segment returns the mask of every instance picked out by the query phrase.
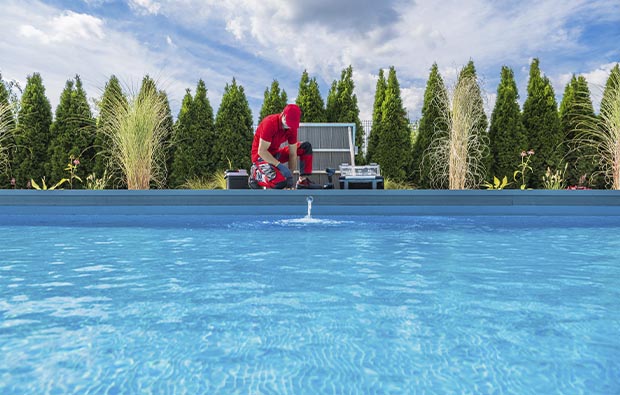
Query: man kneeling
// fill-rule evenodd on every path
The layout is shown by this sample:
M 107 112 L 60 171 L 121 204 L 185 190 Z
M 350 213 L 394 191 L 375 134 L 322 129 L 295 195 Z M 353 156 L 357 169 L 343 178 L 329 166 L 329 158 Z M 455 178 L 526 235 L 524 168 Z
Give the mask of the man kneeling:
M 297 167 L 298 158 L 300 163 L 300 177 L 296 185 L 297 189 L 312 187 L 313 183 L 307 176 L 312 173 L 312 145 L 308 142 L 298 142 L 298 131 L 301 115 L 301 109 L 296 104 L 289 104 L 284 109 L 282 113 L 269 115 L 262 120 L 255 133 L 251 151 L 252 167 L 250 173 L 250 185 L 272 189 L 292 188 L 294 185 L 293 172 Z M 285 142 L 289 144 L 282 147 Z M 283 164 L 288 162 L 288 167 Z

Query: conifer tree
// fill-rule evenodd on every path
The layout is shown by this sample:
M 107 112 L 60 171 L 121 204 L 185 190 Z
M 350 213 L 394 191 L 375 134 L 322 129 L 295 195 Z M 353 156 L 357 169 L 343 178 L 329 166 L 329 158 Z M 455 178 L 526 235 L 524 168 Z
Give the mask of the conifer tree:
M 16 186 L 20 188 L 25 188 L 32 178 L 38 183 L 45 175 L 45 165 L 48 160 L 47 149 L 50 142 L 50 128 L 52 121 L 52 114 L 50 102 L 45 95 L 45 89 L 40 74 L 35 73 L 27 78 L 27 83 L 22 96 L 16 129 L 16 151 L 11 168 L 15 170 Z
M 281 91 L 278 81 L 274 80 L 271 85 L 270 89 L 266 89 L 264 93 L 264 99 L 263 104 L 260 111 L 259 122 L 268 115 L 282 112 L 287 103 L 288 98 L 286 92 L 282 89 Z
M 79 164 L 74 172 L 83 182 L 93 168 L 94 152 L 93 146 L 95 133 L 95 124 L 80 77 L 76 76 L 75 81 L 71 80 L 67 82 L 61 95 L 60 102 L 56 110 L 56 115 L 50 130 L 52 139 L 48 151 L 49 161 L 46 167 L 48 182 L 56 182 L 69 176 L 66 168 L 69 162 L 79 159 Z M 82 183 L 72 183 L 71 188 L 82 188 Z
M 380 69 L 379 72 L 376 87 L 373 109 L 372 128 L 369 136 L 366 156 L 367 164 L 377 160 L 374 157 L 381 133 L 382 109 L 382 105 L 384 100 L 387 87 L 387 82 L 385 78 L 383 69 Z
M 412 151 L 412 175 L 414 184 L 419 188 L 431 188 L 431 159 L 428 150 L 432 143 L 436 131 L 447 129 L 443 115 L 447 113 L 448 93 L 438 69 L 437 63 L 434 63 L 431 68 L 424 95 L 424 100 L 422 110 L 422 115 L 418 130 L 418 135 Z
M 170 177 L 170 187 L 179 187 L 188 180 L 199 177 L 208 177 L 216 168 L 217 159 L 214 155 L 215 129 L 213 110 L 207 96 L 208 91 L 203 80 L 199 80 L 196 88 L 196 92 L 193 98 L 188 90 L 183 100 L 182 106 L 177 120 L 174 144 L 175 150 Z
M 173 141 L 171 154 L 172 158 L 168 176 L 168 186 L 171 188 L 178 188 L 187 180 L 198 176 L 197 167 L 196 155 L 193 144 L 196 139 L 192 132 L 197 129 L 192 126 L 193 118 L 191 113 L 193 97 L 189 88 L 188 88 L 184 97 L 182 103 L 174 129 Z
M 601 102 L 601 108 L 609 108 L 613 96 L 612 92 L 616 92 L 620 87 L 616 85 L 620 83 L 620 64 L 617 63 L 612 69 L 608 78 L 603 92 L 603 96 Z
M 296 99 L 296 103 L 300 108 L 302 112 L 301 122 L 315 123 L 326 122 L 327 119 L 324 106 L 324 102 L 321 96 L 318 84 L 315 78 L 310 79 L 306 70 L 303 71 L 300 82 L 298 95 Z
M 174 152 L 174 121 L 171 110 L 169 100 L 167 94 L 164 90 L 160 90 L 160 95 L 164 103 L 165 111 L 166 115 L 164 121 L 164 126 L 166 139 L 164 142 L 164 151 L 165 175 L 164 186 L 168 187 L 171 168 Z
M 597 166 L 596 153 L 592 148 L 588 146 L 580 147 L 577 138 L 577 133 L 582 124 L 595 117 L 594 111 L 587 82 L 583 76 L 577 77 L 573 75 L 570 82 L 566 85 L 563 98 L 560 104 L 559 114 L 561 131 L 563 132 L 566 149 L 566 153 L 564 160 L 568 166 L 566 170 L 565 179 L 568 185 L 576 185 L 580 184 L 580 178 L 584 175 L 588 186 L 599 187 L 604 187 L 603 178 L 598 176 Z
M 334 80 L 332 84 L 328 93 L 326 104 L 326 118 L 327 122 L 336 122 L 333 120 L 338 119 L 338 94 L 337 90 L 338 86 L 338 81 Z
M 94 143 L 95 157 L 95 163 L 93 169 L 96 178 L 101 179 L 107 174 L 110 157 L 109 153 L 110 145 L 109 139 L 103 131 L 103 126 L 108 122 L 107 118 L 111 111 L 111 107 L 119 100 L 127 104 L 126 98 L 122 91 L 120 83 L 117 77 L 112 75 L 106 84 L 102 97 L 99 103 L 99 116 L 97 120 L 97 130 Z
M 354 144 L 359 150 L 356 159 L 356 164 L 362 164 L 364 161 L 362 146 L 364 131 L 359 118 L 359 109 L 356 96 L 353 91 L 355 87 L 352 76 L 353 72 L 352 65 L 341 72 L 341 78 L 338 82 L 334 81 L 328 96 L 327 105 L 327 122 L 350 123 L 356 124 L 356 131 Z
M 474 105 L 477 113 L 482 114 L 474 128 L 474 133 L 480 137 L 481 147 L 481 172 L 480 176 L 486 175 L 487 179 L 489 174 L 489 169 L 491 166 L 491 156 L 487 129 L 488 125 L 488 121 L 484 109 L 484 103 L 481 91 L 478 84 L 475 85 Z M 470 77 L 477 80 L 476 70 L 473 62 L 471 59 L 466 66 L 460 71 L 459 79 Z
M 542 188 L 542 179 L 548 166 L 552 171 L 559 169 L 564 155 L 563 144 L 563 137 L 559 121 L 557 104 L 552 86 L 548 78 L 542 75 L 539 66 L 539 59 L 534 59 L 531 65 L 527 91 L 528 95 L 523 108 L 523 122 L 526 132 L 529 148 L 535 152 L 531 160 L 532 173 L 531 181 L 527 183 L 529 187 Z
M 497 91 L 497 99 L 492 113 L 489 134 L 492 163 L 489 174 L 489 178 L 496 177 L 501 180 L 505 176 L 509 182 L 513 183 L 513 175 L 520 162 L 520 152 L 528 150 L 527 138 L 521 117 L 521 113 L 518 101 L 519 96 L 512 69 L 503 65 L 501 72 L 501 79 Z
M 214 150 L 214 158 L 216 158 L 216 169 L 225 169 L 232 165 L 235 168 L 250 169 L 250 153 L 253 139 L 252 114 L 243 87 L 237 83 L 233 77 L 232 83 L 226 85 L 220 106 L 217 113 L 215 124 L 216 136 Z
M 395 68 L 392 66 L 389 71 L 384 97 L 381 107 L 381 130 L 377 143 L 375 156 L 377 162 L 381 167 L 382 174 L 387 178 L 397 181 L 405 181 L 408 176 L 408 172 L 410 164 L 411 144 L 409 124 L 402 101 L 399 84 L 396 74 Z

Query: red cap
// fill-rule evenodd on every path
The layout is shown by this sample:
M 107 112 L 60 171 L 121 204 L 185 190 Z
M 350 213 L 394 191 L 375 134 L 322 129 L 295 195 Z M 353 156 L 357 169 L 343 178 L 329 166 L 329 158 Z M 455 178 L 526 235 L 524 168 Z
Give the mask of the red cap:
M 294 131 L 297 131 L 300 123 L 301 111 L 299 107 L 295 104 L 289 104 L 283 109 L 283 114 L 286 118 L 286 125 Z

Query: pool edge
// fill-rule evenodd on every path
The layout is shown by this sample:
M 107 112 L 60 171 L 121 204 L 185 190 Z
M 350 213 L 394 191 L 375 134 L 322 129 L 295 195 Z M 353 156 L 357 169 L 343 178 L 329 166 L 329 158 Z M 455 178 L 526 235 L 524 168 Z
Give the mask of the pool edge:
M 307 213 L 307 196 L 313 196 L 313 215 L 527 215 L 620 216 L 620 191 L 604 190 L 502 190 L 498 191 L 474 190 L 236 190 L 156 190 L 140 191 L 118 190 L 61 190 L 55 191 L 19 190 L 0 190 L 0 214 L 5 215 L 73 215 L 232 215 L 298 215 Z

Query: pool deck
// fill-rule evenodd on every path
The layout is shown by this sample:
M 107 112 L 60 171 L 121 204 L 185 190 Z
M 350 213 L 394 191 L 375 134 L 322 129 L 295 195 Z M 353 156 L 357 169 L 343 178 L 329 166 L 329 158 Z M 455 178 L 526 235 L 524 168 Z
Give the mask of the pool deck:
M 49 191 L 27 190 L 0 190 L 0 215 L 90 215 L 94 214 L 113 215 L 305 215 L 307 211 L 307 196 L 313 196 L 312 216 L 329 215 L 520 215 L 620 216 L 620 191 L 602 190 L 380 190 L 163 190 L 138 191 L 118 190 L 59 190 Z

